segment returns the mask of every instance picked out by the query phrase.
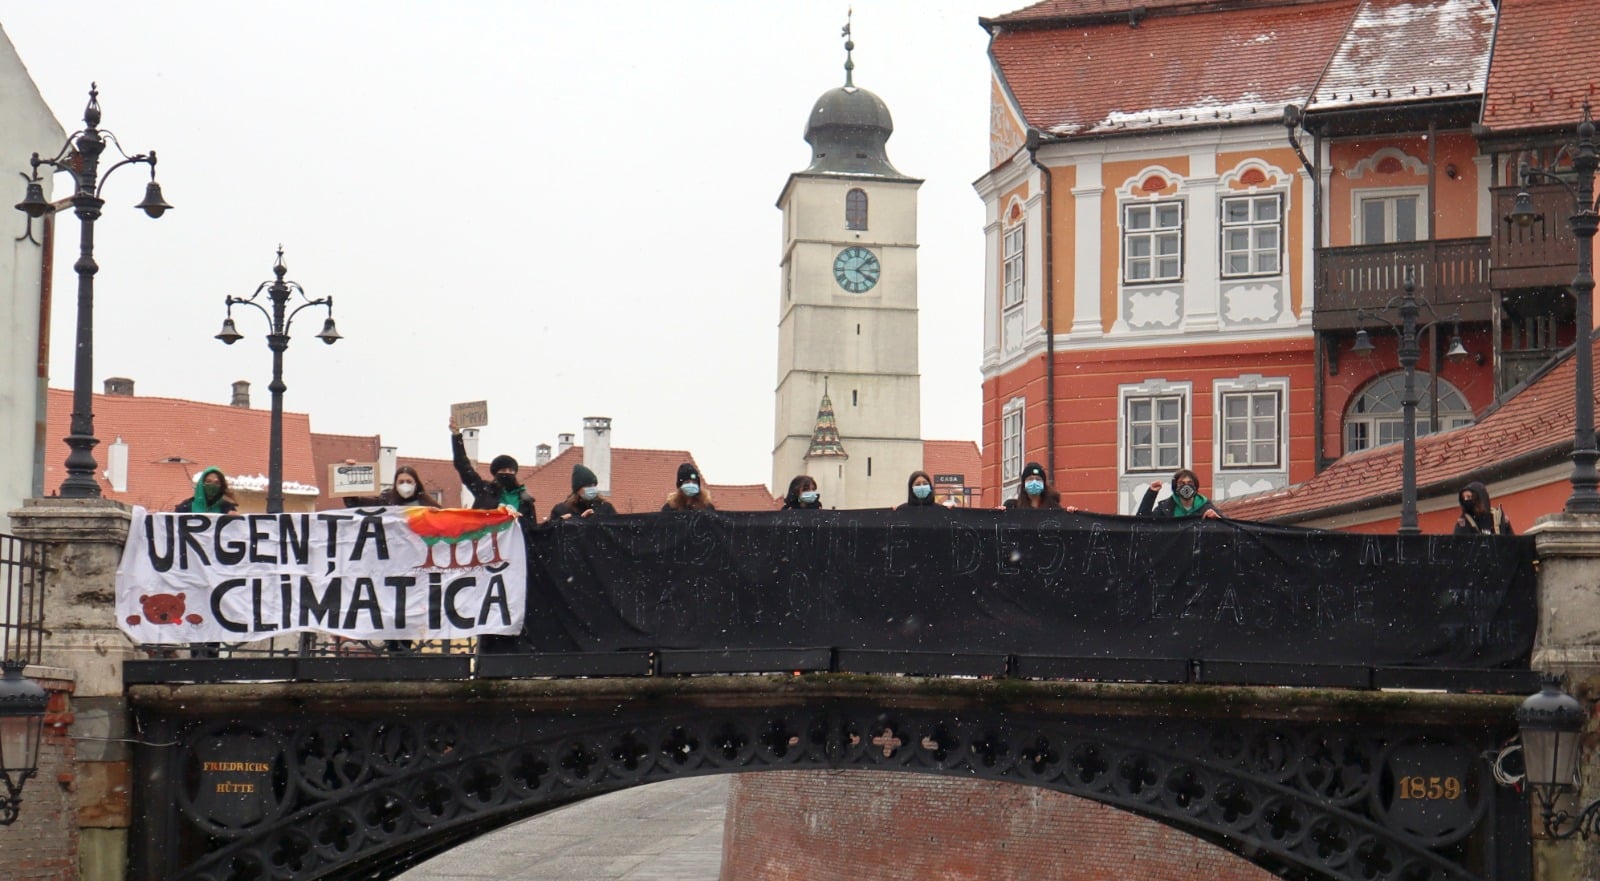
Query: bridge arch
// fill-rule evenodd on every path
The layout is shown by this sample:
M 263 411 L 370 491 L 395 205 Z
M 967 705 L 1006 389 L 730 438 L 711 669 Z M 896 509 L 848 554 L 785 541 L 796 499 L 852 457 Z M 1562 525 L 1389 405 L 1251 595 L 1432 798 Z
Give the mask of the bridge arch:
M 1304 689 L 1260 689 L 860 677 L 741 677 L 626 682 L 609 680 L 391 685 L 293 684 L 245 689 L 214 685 L 137 687 L 130 695 L 153 741 L 171 741 L 176 748 L 142 747 L 136 760 L 142 804 L 174 806 L 138 831 L 133 877 L 199 881 L 298 881 L 384 877 L 500 826 L 582 798 L 678 777 L 786 769 L 861 769 L 948 775 L 1043 787 L 1118 807 L 1223 846 L 1259 866 L 1294 877 L 1354 881 L 1471 881 L 1500 877 L 1484 833 L 1517 819 L 1477 756 L 1509 735 L 1506 697 L 1334 693 Z M 1423 765 L 1462 769 L 1448 811 L 1420 810 L 1416 800 L 1396 797 L 1395 779 Z M 238 767 L 256 768 L 254 793 L 217 792 Z

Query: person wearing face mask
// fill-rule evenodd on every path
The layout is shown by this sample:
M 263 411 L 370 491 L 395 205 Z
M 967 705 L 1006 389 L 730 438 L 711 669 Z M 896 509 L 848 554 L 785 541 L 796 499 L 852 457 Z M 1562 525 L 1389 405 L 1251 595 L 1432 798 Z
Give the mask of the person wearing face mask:
M 897 511 L 933 511 L 948 512 L 947 508 L 936 503 L 934 499 L 932 478 L 924 470 L 913 471 L 908 480 L 908 490 L 907 501 L 896 508 Z
M 1075 506 L 1062 506 L 1059 492 L 1050 487 L 1044 468 L 1038 462 L 1030 462 L 1024 467 L 1017 497 L 1005 501 L 1004 508 L 1008 510 L 1051 509 L 1059 509 L 1074 512 L 1078 510 Z
M 173 510 L 178 513 L 201 513 L 226 514 L 234 512 L 237 507 L 237 501 L 229 487 L 226 477 L 220 469 L 215 467 L 208 467 L 202 471 L 195 483 L 195 490 L 192 498 L 186 498 L 178 503 Z
M 1453 535 L 1511 535 L 1515 534 L 1502 508 L 1492 506 L 1489 492 L 1482 482 L 1472 482 L 1458 492 L 1458 500 L 1462 513 L 1455 524 Z
M 365 507 L 392 506 L 396 507 L 415 506 L 438 508 L 442 506 L 424 488 L 419 473 L 408 464 L 397 467 L 392 486 L 384 490 L 377 497 L 348 497 L 343 500 L 346 507 Z M 355 463 L 347 460 L 350 465 Z
M 1221 515 L 1198 489 L 1199 483 L 1197 475 L 1189 469 L 1180 469 L 1173 476 L 1170 482 L 1173 494 L 1157 504 L 1156 499 L 1164 484 L 1161 480 L 1153 482 L 1147 490 L 1136 515 L 1163 518 L 1177 518 L 1198 516 L 1207 519 L 1219 519 Z
M 682 463 L 677 470 L 676 481 L 676 489 L 669 494 L 661 511 L 709 511 L 715 509 L 709 494 L 704 488 L 700 474 L 694 463 Z
M 597 475 L 581 463 L 576 463 L 573 469 L 571 480 L 572 494 L 552 508 L 550 520 L 567 519 L 574 517 L 590 517 L 597 514 L 608 515 L 616 513 L 614 505 L 599 493 Z
M 807 475 L 798 475 L 792 479 L 783 501 L 783 510 L 816 510 L 822 508 L 817 485 L 814 479 Z
M 453 417 L 449 424 L 452 435 L 453 463 L 463 484 L 473 494 L 473 509 L 490 510 L 503 506 L 511 508 L 523 517 L 525 525 L 533 525 L 537 520 L 534 498 L 517 479 L 519 465 L 515 458 L 504 454 L 494 457 L 490 466 L 492 481 L 482 479 L 468 458 L 460 431 Z

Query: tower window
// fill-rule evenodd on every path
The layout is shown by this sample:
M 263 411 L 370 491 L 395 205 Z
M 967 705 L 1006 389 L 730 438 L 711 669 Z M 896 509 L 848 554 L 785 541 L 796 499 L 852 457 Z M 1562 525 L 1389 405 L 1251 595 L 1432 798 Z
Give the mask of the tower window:
M 851 400 L 852 406 L 857 406 L 858 402 L 858 391 L 853 389 L 851 393 Z
M 872 474 L 872 458 L 868 456 L 866 464 L 866 473 L 869 478 Z
M 848 191 L 846 197 L 846 228 L 850 230 L 866 230 L 868 226 L 868 205 L 867 194 L 861 189 L 855 188 Z

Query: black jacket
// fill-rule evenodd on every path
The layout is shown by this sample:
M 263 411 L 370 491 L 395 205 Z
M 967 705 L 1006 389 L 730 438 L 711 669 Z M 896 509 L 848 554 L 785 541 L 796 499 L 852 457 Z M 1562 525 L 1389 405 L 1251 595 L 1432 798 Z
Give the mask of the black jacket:
M 376 497 L 346 497 L 342 500 L 345 508 L 360 507 L 396 507 L 417 506 L 433 508 L 443 507 L 430 494 L 423 492 L 418 492 L 409 500 L 401 499 L 391 486 L 383 491 Z
M 581 517 L 585 511 L 592 509 L 595 515 L 612 515 L 617 513 L 611 502 L 603 497 L 598 497 L 592 502 L 584 501 L 581 497 L 576 501 L 564 500 L 553 507 L 550 513 L 550 520 L 555 521 L 567 516 Z
M 502 491 L 497 483 L 491 480 L 483 480 L 467 457 L 462 436 L 457 433 L 452 435 L 453 463 L 463 484 L 474 496 L 473 509 L 490 510 L 500 507 L 502 503 Z M 523 516 L 525 525 L 532 525 L 537 519 L 534 498 L 528 493 L 526 487 L 518 484 L 514 491 L 518 499 L 516 510 Z
M 173 507 L 173 512 L 178 513 L 193 513 L 193 498 L 186 498 Z M 237 506 L 233 503 L 224 499 L 219 502 L 219 510 L 214 513 L 225 514 L 231 514 L 236 510 Z
M 1470 491 L 1475 494 L 1474 510 L 1468 512 L 1466 505 L 1462 502 L 1462 513 L 1455 524 L 1453 535 L 1473 535 L 1478 534 L 1497 535 L 1513 535 L 1514 532 L 1502 509 L 1493 505 L 1486 485 L 1480 482 L 1472 482 L 1458 492 L 1458 502 L 1463 494 Z M 1475 509 L 1480 503 L 1483 508 L 1481 512 Z
M 1147 488 L 1136 515 L 1145 517 L 1170 518 L 1186 516 L 1193 517 L 1202 516 L 1207 511 L 1216 511 L 1208 498 L 1201 506 L 1185 515 L 1176 514 L 1176 508 L 1175 497 L 1170 496 L 1158 503 L 1155 500 L 1159 494 L 1157 490 Z

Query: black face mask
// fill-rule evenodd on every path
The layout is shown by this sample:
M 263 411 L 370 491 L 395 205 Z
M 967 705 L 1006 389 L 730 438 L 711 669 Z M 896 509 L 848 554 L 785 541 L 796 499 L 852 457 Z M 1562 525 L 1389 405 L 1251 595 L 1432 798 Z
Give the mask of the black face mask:
M 207 501 L 214 503 L 222 496 L 223 488 L 219 485 L 208 484 L 204 486 L 204 494 Z
M 515 474 L 504 473 L 495 475 L 495 482 L 501 489 L 509 491 L 517 488 L 517 480 Z

